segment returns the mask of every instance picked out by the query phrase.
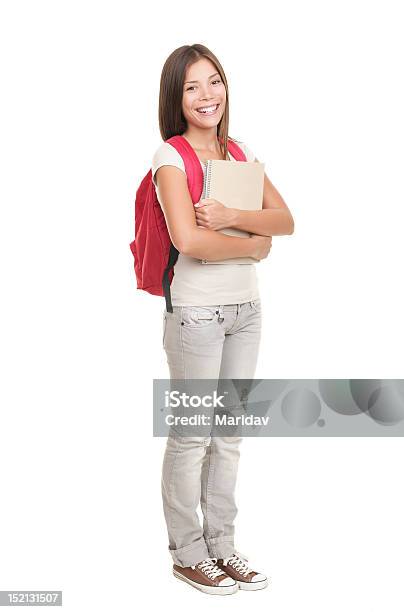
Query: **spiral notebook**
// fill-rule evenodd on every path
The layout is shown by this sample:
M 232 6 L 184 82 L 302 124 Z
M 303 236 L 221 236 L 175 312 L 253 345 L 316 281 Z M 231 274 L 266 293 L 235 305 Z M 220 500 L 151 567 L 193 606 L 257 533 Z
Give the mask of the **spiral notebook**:
M 247 210 L 262 210 L 264 182 L 264 163 L 258 162 L 242 162 L 230 160 L 205 160 L 206 171 L 204 177 L 203 189 L 201 198 L 213 198 L 221 202 L 224 206 Z M 210 261 L 206 259 L 200 260 L 202 264 L 245 264 L 258 263 L 258 260 L 251 257 L 239 257 L 215 261 Z M 247 238 L 250 233 L 232 228 L 226 228 L 218 231 L 228 235 Z

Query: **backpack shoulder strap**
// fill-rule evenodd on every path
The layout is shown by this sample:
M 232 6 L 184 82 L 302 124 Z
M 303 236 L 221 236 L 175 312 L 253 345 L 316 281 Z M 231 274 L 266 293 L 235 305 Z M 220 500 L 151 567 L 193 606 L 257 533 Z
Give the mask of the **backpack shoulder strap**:
M 181 156 L 183 160 L 187 177 L 188 187 L 193 203 L 198 202 L 202 193 L 203 185 L 203 172 L 200 161 L 191 145 L 189 144 L 187 140 L 180 135 L 175 135 L 166 141 L 174 147 Z
M 246 155 L 239 145 L 233 140 L 232 141 L 229 137 L 228 142 L 228 149 L 231 155 L 233 156 L 236 161 L 247 161 Z

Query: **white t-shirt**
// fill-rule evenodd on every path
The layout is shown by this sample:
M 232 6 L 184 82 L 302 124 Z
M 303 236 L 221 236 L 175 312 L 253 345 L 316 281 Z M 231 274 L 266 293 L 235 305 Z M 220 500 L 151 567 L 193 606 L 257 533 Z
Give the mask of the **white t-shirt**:
M 198 306 L 236 304 L 259 299 L 258 282 L 254 263 L 250 264 L 201 264 L 200 260 L 179 253 L 177 261 L 174 267 L 174 275 L 170 287 L 172 305 L 181 306 Z M 171 165 L 178 167 L 185 173 L 185 167 L 182 157 L 170 143 L 164 141 L 153 155 L 152 164 L 152 180 L 156 187 L 156 195 L 161 204 L 158 187 L 155 181 L 155 173 L 160 166 Z M 237 143 L 246 155 L 247 161 L 254 161 L 255 155 L 243 142 L 236 140 Z M 201 167 L 205 173 L 205 167 L 201 161 Z M 230 161 L 234 159 L 229 151 Z

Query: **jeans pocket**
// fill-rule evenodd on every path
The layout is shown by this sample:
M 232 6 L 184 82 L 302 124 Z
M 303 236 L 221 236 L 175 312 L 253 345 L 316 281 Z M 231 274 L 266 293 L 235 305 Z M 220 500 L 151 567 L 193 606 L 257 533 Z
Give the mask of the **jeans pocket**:
M 255 311 L 261 313 L 261 301 L 260 299 L 256 299 L 256 300 L 251 301 L 252 306 Z
M 207 327 L 218 320 L 219 308 L 218 306 L 185 306 L 182 308 L 181 321 L 183 326 L 196 328 L 199 327 Z

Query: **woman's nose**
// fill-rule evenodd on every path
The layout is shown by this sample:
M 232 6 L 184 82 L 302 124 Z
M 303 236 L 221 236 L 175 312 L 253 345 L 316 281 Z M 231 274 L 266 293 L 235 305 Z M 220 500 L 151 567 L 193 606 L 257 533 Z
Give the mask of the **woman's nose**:
M 202 89 L 201 101 L 205 101 L 208 100 L 208 101 L 214 97 L 209 95 L 209 89 Z

